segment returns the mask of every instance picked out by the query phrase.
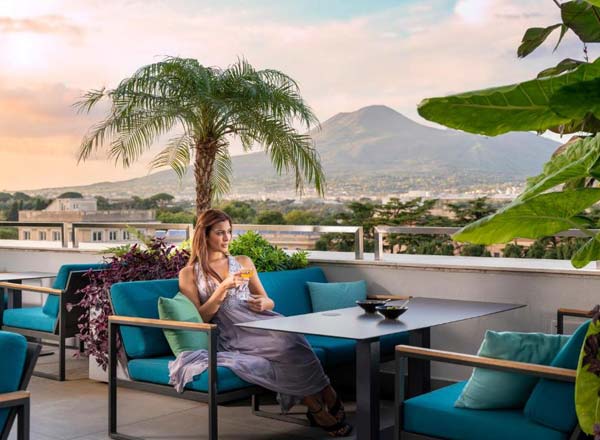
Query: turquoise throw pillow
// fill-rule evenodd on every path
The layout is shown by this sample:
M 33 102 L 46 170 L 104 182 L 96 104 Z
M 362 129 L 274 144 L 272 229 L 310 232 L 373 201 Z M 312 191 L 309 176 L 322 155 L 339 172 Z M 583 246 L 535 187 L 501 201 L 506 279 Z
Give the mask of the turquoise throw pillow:
M 203 322 L 201 316 L 193 303 L 183 293 L 178 293 L 172 298 L 159 297 L 158 304 L 158 310 L 160 319 L 199 323 Z M 206 349 L 208 346 L 208 337 L 206 333 L 198 331 L 182 330 L 163 329 L 164 334 L 171 349 L 176 357 L 183 351 L 194 351 L 200 349 Z
M 307 282 L 312 305 L 313 312 L 317 312 L 350 307 L 355 306 L 356 300 L 365 300 L 367 296 L 367 292 L 366 281 L 362 280 L 361 281 L 351 282 L 327 283 Z
M 575 409 L 574 392 L 574 383 L 541 379 L 535 387 L 526 403 L 524 413 L 530 420 L 560 431 L 568 433 L 574 429 L 577 423 L 577 417 Z M 576 370 L 578 365 L 579 357 L 589 325 L 589 320 L 579 326 L 551 363 L 552 366 Z
M 461 394 L 455 403 L 455 407 L 475 409 L 498 409 L 523 407 L 529 397 L 532 390 L 538 381 L 536 377 L 514 373 L 510 373 L 481 368 L 475 368 L 469 380 L 463 389 Z M 549 365 L 562 347 L 568 340 L 568 336 L 560 335 L 550 335 L 539 333 L 498 332 L 487 330 L 484 339 L 478 353 L 479 356 L 538 364 Z

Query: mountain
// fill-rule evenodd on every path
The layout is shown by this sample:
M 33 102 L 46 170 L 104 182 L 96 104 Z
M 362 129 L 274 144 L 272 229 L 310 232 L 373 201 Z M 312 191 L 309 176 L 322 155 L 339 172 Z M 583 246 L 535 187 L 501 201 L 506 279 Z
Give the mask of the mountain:
M 557 143 L 531 133 L 511 133 L 492 138 L 451 130 L 434 128 L 418 124 L 387 106 L 373 105 L 348 113 L 339 113 L 323 123 L 320 130 L 313 130 L 311 134 L 316 144 L 327 179 L 329 195 L 368 194 L 385 194 L 403 192 L 413 189 L 461 191 L 503 184 L 520 184 L 527 177 L 539 173 L 543 164 L 557 147 Z M 148 196 L 160 192 L 191 196 L 194 192 L 193 173 L 189 171 L 181 184 L 170 169 L 143 177 L 119 182 L 105 182 L 86 186 L 30 191 L 51 196 L 70 190 L 88 194 L 109 196 L 128 195 Z M 232 194 L 249 196 L 293 191 L 293 179 L 289 177 L 278 177 L 263 152 L 232 157 L 234 174 Z

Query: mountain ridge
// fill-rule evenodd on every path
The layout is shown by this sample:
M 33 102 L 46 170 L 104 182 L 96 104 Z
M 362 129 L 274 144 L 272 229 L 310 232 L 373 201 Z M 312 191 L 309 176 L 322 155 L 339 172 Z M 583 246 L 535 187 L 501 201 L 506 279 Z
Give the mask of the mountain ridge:
M 313 129 L 310 133 L 314 140 L 327 178 L 329 191 L 334 190 L 332 196 L 355 192 L 363 195 L 402 192 L 412 189 L 441 189 L 440 184 L 449 190 L 481 186 L 522 182 L 527 177 L 539 173 L 543 164 L 559 144 L 531 133 L 510 133 L 493 138 L 422 125 L 385 105 L 371 105 L 352 112 L 338 113 L 322 123 L 319 129 Z M 88 185 L 32 190 L 27 192 L 54 197 L 64 191 L 76 191 L 91 195 L 118 196 L 136 195 L 146 197 L 161 191 L 185 196 L 194 194 L 193 172 L 188 171 L 180 185 L 174 172 L 170 169 L 143 176 L 116 182 L 105 182 Z M 237 194 L 268 194 L 274 191 L 294 191 L 293 177 L 278 177 L 263 151 L 232 157 L 233 169 L 232 193 Z

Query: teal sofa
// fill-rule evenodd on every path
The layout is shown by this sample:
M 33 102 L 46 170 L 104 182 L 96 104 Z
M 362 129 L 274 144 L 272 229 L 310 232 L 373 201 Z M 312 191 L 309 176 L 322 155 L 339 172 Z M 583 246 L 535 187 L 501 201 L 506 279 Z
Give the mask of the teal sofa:
M 28 439 L 30 428 L 30 395 L 26 390 L 41 348 L 40 344 L 28 343 L 24 336 L 6 331 L 0 331 L 0 369 L 0 440 L 7 440 L 15 420 L 18 416 L 17 433 L 17 439 Z
M 216 413 L 216 404 L 249 396 L 253 396 L 253 412 L 258 415 L 289 420 L 289 417 L 266 413 L 260 410 L 258 396 L 263 390 L 239 378 L 228 368 L 216 367 L 213 373 L 216 378 L 212 382 L 210 368 L 185 387 L 186 391 L 179 396 L 168 383 L 168 361 L 175 359 L 163 334 L 158 316 L 157 302 L 159 297 L 173 297 L 178 291 L 178 280 L 163 280 L 115 283 L 111 289 L 111 301 L 114 314 L 119 316 L 112 318 L 111 331 L 120 333 L 127 361 L 127 368 L 131 381 L 115 380 L 115 397 L 110 400 L 115 403 L 110 412 L 114 418 L 110 435 L 119 439 L 116 427 L 116 385 L 147 390 L 190 399 L 209 402 L 209 411 Z M 328 282 L 321 268 L 313 267 L 298 270 L 258 273 L 259 277 L 270 298 L 274 299 L 276 311 L 286 316 L 313 313 L 307 282 Z M 328 337 L 307 336 L 307 339 L 326 370 L 347 365 L 354 368 L 355 341 Z M 381 356 L 393 358 L 394 345 L 408 342 L 407 336 L 402 334 L 384 338 L 381 342 Z M 145 318 L 147 324 L 139 323 L 133 325 L 123 317 Z M 203 328 L 213 339 L 216 345 L 216 329 Z M 211 438 L 216 438 L 216 426 L 209 428 Z M 216 395 L 211 397 L 212 389 Z M 213 352 L 216 360 L 216 348 Z M 214 405 L 210 405 L 212 397 Z
M 59 369 L 58 374 L 53 374 L 41 372 L 34 372 L 34 375 L 61 381 L 66 379 L 65 339 L 76 336 L 79 332 L 78 320 L 84 310 L 78 306 L 68 307 L 67 304 L 76 304 L 82 299 L 78 291 L 89 283 L 87 272 L 91 270 L 99 270 L 107 266 L 103 264 L 90 263 L 88 264 L 67 264 L 61 266 L 51 288 L 9 283 L 0 283 L 0 286 L 7 287 L 13 292 L 18 291 L 29 291 L 48 295 L 44 305 L 39 307 L 11 308 L 3 310 L 0 329 L 21 334 L 29 338 L 35 338 L 39 340 L 52 340 L 58 345 L 59 357 Z
M 455 403 L 467 382 L 460 382 L 421 395 L 405 398 L 404 380 L 396 380 L 396 438 L 402 440 L 425 440 L 444 439 L 477 440 L 481 439 L 494 440 L 561 440 L 576 439 L 580 434 L 575 411 L 574 384 L 578 361 L 589 323 L 589 321 L 582 324 L 570 338 L 549 366 L 523 363 L 401 345 L 397 347 L 397 378 L 404 377 L 403 358 L 415 357 L 421 359 L 465 365 L 501 371 L 532 375 L 541 378 L 523 408 L 480 410 L 454 407 Z

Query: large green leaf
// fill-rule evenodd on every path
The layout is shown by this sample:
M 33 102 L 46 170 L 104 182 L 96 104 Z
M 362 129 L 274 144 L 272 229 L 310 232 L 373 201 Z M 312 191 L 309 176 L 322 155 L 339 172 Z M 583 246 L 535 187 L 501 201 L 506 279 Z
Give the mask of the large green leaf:
M 488 245 L 498 243 L 505 243 L 516 238 L 537 238 L 554 235 L 567 229 L 586 226 L 588 222 L 577 216 L 584 210 L 600 200 L 600 189 L 593 188 L 582 189 L 541 194 L 524 201 L 518 199 L 503 209 L 492 215 L 479 220 L 466 226 L 451 237 L 456 241 Z
M 600 78 L 587 81 L 583 81 L 563 87 L 553 95 L 550 101 L 551 108 L 557 113 L 573 119 L 582 119 L 591 112 L 596 118 L 600 118 Z
M 556 113 L 550 106 L 550 98 L 563 87 L 584 81 L 600 78 L 600 58 L 593 63 L 585 63 L 570 71 L 560 75 L 536 79 L 517 84 L 463 93 L 451 96 L 425 99 L 419 104 L 418 111 L 422 117 L 449 127 L 475 133 L 490 135 L 497 135 L 513 131 L 542 131 L 554 127 L 579 122 L 571 118 Z
M 592 2 L 582 1 L 571 1 L 561 4 L 561 16 L 564 24 L 574 31 L 583 42 L 600 42 L 600 8 L 592 5 Z
M 543 43 L 552 32 L 556 29 L 562 25 L 560 23 L 544 28 L 540 28 L 536 27 L 527 29 L 522 39 L 522 41 L 517 51 L 518 57 L 522 58 L 527 56 Z M 562 34 L 561 37 L 562 40 Z
M 590 176 L 591 171 L 598 162 L 600 155 L 600 136 L 583 138 L 569 145 L 562 153 L 557 155 L 545 164 L 542 173 L 537 176 L 528 179 L 527 185 L 524 191 L 519 197 L 520 200 L 526 200 L 547 190 L 571 180 Z
M 541 78 L 558 75 L 564 72 L 570 71 L 576 69 L 580 65 L 586 62 L 568 58 L 566 58 L 553 67 L 545 69 L 537 74 L 537 78 Z
M 582 268 L 591 262 L 594 261 L 600 260 L 600 235 L 596 235 L 595 237 L 588 240 L 572 257 L 571 261 L 572 265 L 576 268 Z
M 575 390 L 575 401 L 576 411 L 580 427 L 587 434 L 592 434 L 593 430 L 593 426 L 597 421 L 597 411 L 600 387 L 600 378 L 588 370 L 588 366 L 583 366 L 584 349 L 582 348 L 577 371 Z M 586 342 L 589 337 L 595 336 L 600 333 L 600 322 L 591 322 L 586 335 Z

